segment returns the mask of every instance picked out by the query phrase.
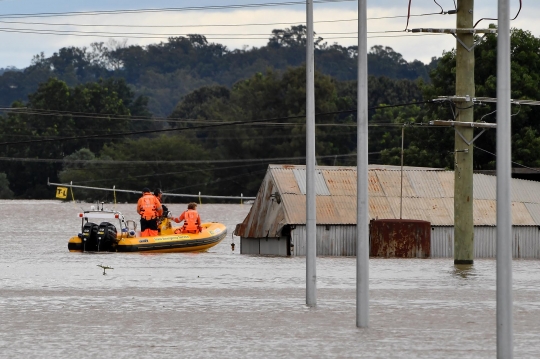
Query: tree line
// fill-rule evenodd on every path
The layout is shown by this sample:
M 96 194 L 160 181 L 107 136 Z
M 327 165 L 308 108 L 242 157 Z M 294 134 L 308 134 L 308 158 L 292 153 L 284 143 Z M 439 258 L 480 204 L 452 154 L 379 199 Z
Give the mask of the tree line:
M 151 101 L 130 82 L 148 69 L 158 67 L 160 46 L 141 49 L 155 54 L 144 59 L 141 54 L 127 58 L 153 62 L 145 65 L 129 65 L 123 60 L 116 65 L 125 72 L 125 77 L 101 76 L 96 80 L 72 84 L 58 77 L 49 77 L 28 95 L 28 101 L 13 101 L 12 110 L 0 118 L 0 142 L 12 144 L 0 146 L 0 155 L 4 158 L 26 158 L 26 161 L 3 161 L 0 173 L 0 197 L 51 198 L 51 189 L 46 187 L 46 179 L 90 186 L 137 189 L 161 187 L 165 192 L 255 196 L 269 163 L 305 163 L 305 67 L 300 63 L 295 66 L 267 66 L 262 70 L 223 84 L 212 82 L 195 88 L 184 94 L 166 117 L 152 112 Z M 412 78 L 393 76 L 404 65 L 410 70 L 414 65 L 400 63 L 401 55 L 394 56 L 396 66 L 385 76 L 369 75 L 369 139 L 370 163 L 400 164 L 401 130 L 405 124 L 405 165 L 453 169 L 454 131 L 448 128 L 435 128 L 427 124 L 434 119 L 451 120 L 458 110 L 449 102 L 428 103 L 429 99 L 455 94 L 455 50 L 445 52 L 434 64 L 420 67 L 430 75 L 426 80 L 419 72 Z M 339 74 L 346 70 L 336 68 L 328 73 L 320 66 L 315 77 L 316 109 L 316 151 L 319 165 L 356 165 L 356 81 Z M 512 34 L 512 98 L 540 99 L 538 91 L 540 40 L 527 31 L 513 29 Z M 540 141 L 536 107 L 513 108 L 513 161 L 532 167 L 539 166 Z M 496 97 L 496 35 L 489 34 L 475 47 L 477 96 Z M 476 169 L 494 169 L 496 158 L 487 152 L 495 152 L 495 131 L 488 131 L 475 142 L 476 146 L 487 151 L 474 150 L 474 160 Z M 275 30 L 266 50 L 302 47 L 302 34 L 296 37 Z M 225 56 L 219 46 L 206 44 L 202 37 L 193 36 L 178 42 L 176 46 L 188 48 L 207 47 L 207 56 Z M 494 123 L 494 104 L 475 107 L 475 119 Z M 218 61 L 204 60 L 214 65 L 198 69 L 203 73 L 207 68 L 209 79 L 220 72 L 211 66 L 225 66 Z M 76 191 L 80 199 L 94 199 L 103 193 Z M 164 65 L 172 72 L 184 65 L 164 59 Z M 113 63 L 96 56 L 94 61 L 108 61 L 102 67 L 112 72 Z M 138 132 L 134 135 L 104 137 L 105 134 Z M 346 56 L 356 63 L 354 49 L 347 49 Z M 22 143 L 29 139 L 52 139 L 57 141 Z M 317 43 L 322 53 L 331 47 L 321 43 Z M 375 47 L 372 53 L 391 50 Z M 167 130 L 161 133 L 140 133 L 154 130 Z

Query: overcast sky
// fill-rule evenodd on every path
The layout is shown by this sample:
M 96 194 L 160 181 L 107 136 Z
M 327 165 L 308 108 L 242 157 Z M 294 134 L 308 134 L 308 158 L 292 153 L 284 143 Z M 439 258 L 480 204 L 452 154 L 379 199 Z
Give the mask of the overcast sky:
M 126 41 L 128 45 L 133 44 L 145 45 L 166 40 L 168 36 L 178 36 L 196 33 L 206 35 L 210 42 L 222 43 L 231 49 L 266 45 L 272 29 L 282 29 L 305 22 L 305 4 L 269 6 L 278 3 L 303 2 L 292 0 L 201 0 L 196 1 L 180 0 L 156 0 L 152 1 L 132 0 L 95 0 L 91 1 L 73 0 L 0 0 L 0 40 L 3 45 L 0 50 L 0 67 L 15 66 L 20 68 L 28 66 L 33 56 L 41 52 L 49 56 L 62 47 L 73 46 L 88 46 L 91 42 Z M 369 46 L 377 45 L 390 46 L 408 61 L 417 59 L 425 62 L 455 47 L 455 39 L 450 35 L 416 35 L 402 32 L 407 24 L 404 16 L 388 19 L 368 19 Z M 357 0 L 336 2 L 315 3 L 314 8 L 315 31 L 330 44 L 337 43 L 344 46 L 356 45 Z M 531 31 L 536 36 L 540 38 L 540 0 L 523 0 L 523 10 L 511 26 Z M 368 0 L 368 18 L 403 16 L 407 15 L 408 0 Z M 427 15 L 410 17 L 409 27 L 455 28 L 455 15 Z M 136 9 L 188 8 L 199 8 L 190 10 L 134 13 L 63 16 L 52 15 L 37 17 L 31 14 L 101 11 Z M 475 0 L 475 20 L 485 17 L 497 18 L 497 0 Z M 433 13 L 442 11 L 433 0 L 413 0 L 411 14 L 416 15 Z M 111 37 L 42 34 L 42 31 L 61 31 L 100 32 Z M 446 12 L 454 8 L 454 0 L 437 0 Z M 516 13 L 519 7 L 519 0 L 511 0 L 512 14 Z M 223 8 L 229 5 L 246 5 L 251 4 L 268 4 L 264 6 L 255 6 Z M 493 20 L 481 22 L 476 28 L 487 27 Z M 243 25 L 222 27 L 200 25 Z M 15 30 L 34 33 L 16 33 Z M 211 6 L 222 8 L 202 9 Z

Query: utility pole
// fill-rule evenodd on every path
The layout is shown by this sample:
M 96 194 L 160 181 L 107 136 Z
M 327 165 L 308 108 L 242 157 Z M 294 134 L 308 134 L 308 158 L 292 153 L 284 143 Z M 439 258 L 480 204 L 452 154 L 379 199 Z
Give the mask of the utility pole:
M 512 233 L 511 198 L 511 89 L 510 24 L 510 7 L 509 0 L 498 0 L 498 7 L 497 75 L 497 262 L 496 320 L 497 332 L 497 358 L 513 359 L 513 312 L 512 277 Z
M 462 136 L 455 135 L 455 172 L 454 195 L 454 265 L 473 264 L 474 254 L 473 192 L 473 139 L 474 127 L 459 127 Z M 457 39 L 456 46 L 456 96 L 468 98 L 463 102 L 457 102 L 457 122 L 473 122 L 473 99 L 475 95 L 474 70 L 475 65 L 474 52 L 474 34 L 458 31 L 456 35 Z M 457 29 L 473 29 L 474 0 L 457 0 Z
M 315 180 L 315 168 L 316 164 L 315 153 L 315 103 L 314 70 L 314 39 L 313 16 L 313 0 L 306 0 L 306 9 L 307 13 L 306 20 L 307 27 L 306 60 L 306 305 L 309 307 L 315 307 L 317 303 L 316 296 L 316 205 Z
M 368 78 L 367 55 L 367 0 L 358 0 L 358 60 L 357 109 L 357 229 L 356 252 L 357 258 L 357 265 L 356 306 L 356 326 L 360 328 L 367 328 L 369 325 L 369 205 L 368 182 Z

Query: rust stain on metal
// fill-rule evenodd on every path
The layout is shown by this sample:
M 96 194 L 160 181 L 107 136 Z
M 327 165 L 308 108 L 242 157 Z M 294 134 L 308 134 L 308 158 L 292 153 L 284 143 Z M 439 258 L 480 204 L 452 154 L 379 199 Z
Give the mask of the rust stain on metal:
M 416 220 L 384 219 L 372 220 L 370 223 L 370 235 L 371 239 L 370 256 L 390 258 L 394 257 L 401 258 L 426 258 L 430 257 L 431 250 L 430 246 L 431 238 L 431 222 Z

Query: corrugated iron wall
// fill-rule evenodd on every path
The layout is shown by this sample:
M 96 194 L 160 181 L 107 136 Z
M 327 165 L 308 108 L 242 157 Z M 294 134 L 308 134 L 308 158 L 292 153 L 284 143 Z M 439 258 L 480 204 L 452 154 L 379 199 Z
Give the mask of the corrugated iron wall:
M 540 259 L 540 232 L 539 227 L 533 226 L 514 226 L 512 231 L 513 251 L 513 258 L 519 258 Z M 438 257 L 449 258 L 453 258 L 454 240 L 454 226 L 445 226 L 443 227 L 432 227 L 431 246 L 431 255 L 433 258 Z M 496 227 L 490 226 L 477 226 L 474 230 L 474 254 L 475 258 L 496 258 Z
M 317 256 L 356 256 L 356 226 L 333 226 L 317 226 L 316 232 L 317 238 Z M 512 231 L 513 253 L 513 258 L 534 259 L 540 259 L 540 228 L 535 226 L 514 226 Z M 453 242 L 454 230 L 453 226 L 434 226 L 431 233 L 431 258 L 453 258 L 454 240 Z M 475 258 L 496 258 L 496 227 L 490 226 L 476 226 L 475 231 Z M 294 246 L 291 255 L 296 256 L 306 256 L 306 231 L 304 225 L 297 225 L 295 229 L 291 231 L 291 241 Z
M 356 226 L 348 226 L 344 225 L 340 226 L 323 226 L 319 225 L 316 227 L 317 245 L 317 255 L 322 256 L 356 256 Z M 297 225 L 296 228 L 291 231 L 291 241 L 294 246 L 291 255 L 296 256 L 306 256 L 306 227 L 303 225 Z

